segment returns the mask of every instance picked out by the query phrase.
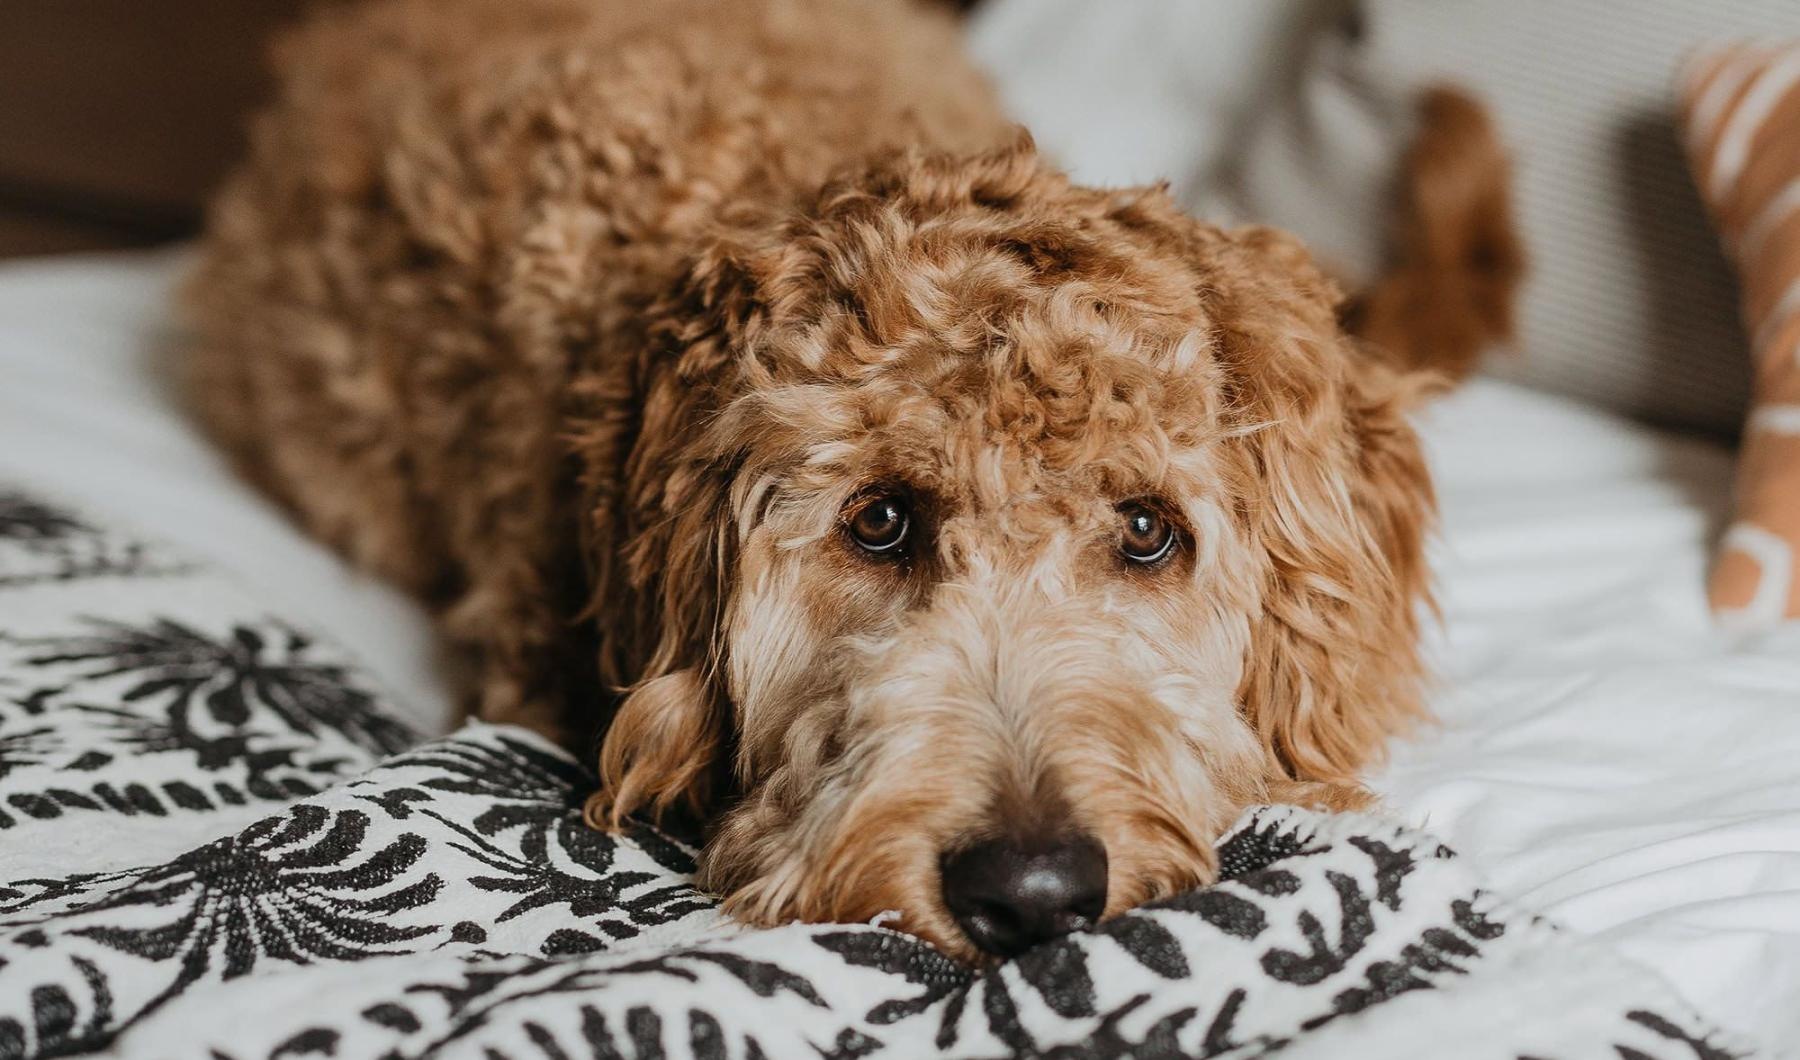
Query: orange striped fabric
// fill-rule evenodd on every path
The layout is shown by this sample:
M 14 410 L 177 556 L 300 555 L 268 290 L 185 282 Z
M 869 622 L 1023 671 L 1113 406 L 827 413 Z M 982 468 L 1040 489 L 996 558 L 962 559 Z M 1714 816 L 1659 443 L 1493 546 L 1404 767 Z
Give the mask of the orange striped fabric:
M 1744 315 L 1755 358 L 1753 397 L 1738 470 L 1736 515 L 1722 542 L 1709 586 L 1712 605 L 1721 618 L 1757 625 L 1800 616 L 1800 42 L 1781 44 L 1734 44 L 1704 50 L 1687 63 L 1678 82 L 1681 122 L 1695 181 L 1739 270 Z

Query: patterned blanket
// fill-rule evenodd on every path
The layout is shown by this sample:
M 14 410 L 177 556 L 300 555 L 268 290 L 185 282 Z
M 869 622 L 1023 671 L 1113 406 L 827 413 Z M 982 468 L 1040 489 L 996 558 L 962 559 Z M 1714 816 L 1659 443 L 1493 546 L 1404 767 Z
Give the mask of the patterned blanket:
M 476 724 L 426 743 L 383 711 L 380 696 L 341 649 L 284 623 L 219 574 L 21 492 L 0 490 L 0 1058 L 67 1056 L 626 1058 L 1259 1056 L 1738 1057 L 1753 1051 L 1705 1022 L 1651 972 L 1485 891 L 1472 868 L 1432 838 L 1374 817 L 1264 807 L 1248 813 L 1221 843 L 1221 882 L 1132 912 L 992 969 L 971 972 L 913 938 L 873 925 L 801 925 L 746 931 L 692 886 L 693 842 L 643 826 L 614 838 L 584 828 L 578 807 L 593 778 L 562 753 L 520 730 Z

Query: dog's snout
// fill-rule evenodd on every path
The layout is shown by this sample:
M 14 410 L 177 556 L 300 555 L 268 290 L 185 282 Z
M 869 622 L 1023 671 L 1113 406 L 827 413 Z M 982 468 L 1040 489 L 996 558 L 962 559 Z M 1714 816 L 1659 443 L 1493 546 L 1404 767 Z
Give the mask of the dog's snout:
M 1074 836 L 1047 843 L 1030 844 L 1009 840 L 990 840 L 946 856 L 942 866 L 942 889 L 946 905 L 975 946 L 985 952 L 1004 957 L 1013 956 L 1050 939 L 1094 924 L 1104 909 L 1107 890 L 1107 854 L 1102 844 L 1088 836 Z

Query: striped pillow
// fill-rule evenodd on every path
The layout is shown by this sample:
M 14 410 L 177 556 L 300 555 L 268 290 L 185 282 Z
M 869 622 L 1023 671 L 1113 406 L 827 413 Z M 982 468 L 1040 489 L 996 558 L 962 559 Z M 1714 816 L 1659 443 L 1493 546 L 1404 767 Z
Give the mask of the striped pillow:
M 1800 615 L 1800 42 L 1779 45 L 1737 44 L 1705 49 L 1686 64 L 1678 83 L 1682 123 L 1694 176 L 1741 274 L 1743 315 L 1752 340 L 1755 371 L 1752 408 L 1747 422 L 1739 471 L 1736 518 L 1724 537 L 1709 589 L 1714 608 L 1722 617 L 1757 624 Z

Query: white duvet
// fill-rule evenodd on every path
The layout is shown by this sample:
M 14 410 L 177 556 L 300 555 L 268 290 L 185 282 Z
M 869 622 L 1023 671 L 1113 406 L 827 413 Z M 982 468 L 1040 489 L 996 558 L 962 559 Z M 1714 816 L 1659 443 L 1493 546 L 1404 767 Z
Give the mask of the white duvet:
M 1433 407 L 1424 418 L 1445 514 L 1438 566 L 1445 623 L 1435 639 L 1440 726 L 1400 745 L 1377 785 L 1398 815 L 1427 825 L 1476 862 L 1501 889 L 1659 969 L 1706 1014 L 1777 1047 L 1800 1039 L 1800 625 L 1736 639 L 1710 626 L 1700 591 L 1709 535 L 1725 509 L 1729 454 L 1500 383 L 1478 382 Z M 296 533 L 266 502 L 239 484 L 181 416 L 169 383 L 167 300 L 178 256 L 54 260 L 0 267 L 0 473 L 60 493 L 214 559 L 283 611 L 327 631 L 361 657 L 422 725 L 441 732 L 453 716 L 423 614 Z
M 1578 929 L 1599 934 L 1665 974 L 1701 1009 L 1780 1048 L 1800 1039 L 1800 622 L 1753 637 L 1732 638 L 1712 626 L 1703 603 L 1703 576 L 1712 531 L 1726 510 L 1731 465 L 1728 453 L 1500 383 L 1477 383 L 1434 408 L 1424 419 L 1445 517 L 1437 564 L 1445 620 L 1436 647 L 1440 728 L 1401 745 L 1377 786 L 1408 819 L 1423 821 L 1483 867 L 1498 887 Z

